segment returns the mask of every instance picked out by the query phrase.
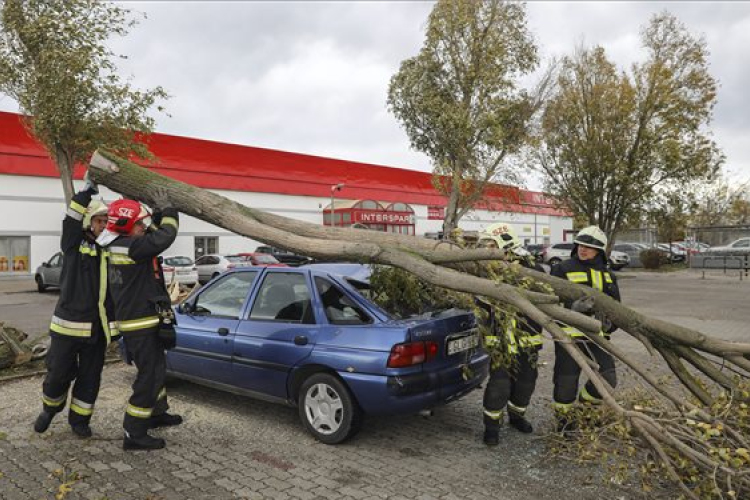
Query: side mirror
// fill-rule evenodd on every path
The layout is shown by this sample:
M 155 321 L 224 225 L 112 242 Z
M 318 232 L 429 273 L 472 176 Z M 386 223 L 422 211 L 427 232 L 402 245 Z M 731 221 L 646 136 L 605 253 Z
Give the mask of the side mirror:
M 44 262 L 42 265 L 43 267 L 48 268 L 50 267 L 50 263 L 48 262 Z
M 189 315 L 193 311 L 193 307 L 191 303 L 189 302 L 185 302 L 181 304 L 180 304 L 178 308 L 178 310 L 180 313 Z

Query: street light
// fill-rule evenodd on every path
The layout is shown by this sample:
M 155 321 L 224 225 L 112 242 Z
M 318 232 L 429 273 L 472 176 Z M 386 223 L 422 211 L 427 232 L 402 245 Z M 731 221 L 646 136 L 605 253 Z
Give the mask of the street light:
M 344 183 L 340 183 L 333 186 L 331 186 L 331 209 L 330 218 L 331 226 L 333 227 L 335 226 L 334 211 L 334 192 L 339 191 L 346 186 L 345 185 Z

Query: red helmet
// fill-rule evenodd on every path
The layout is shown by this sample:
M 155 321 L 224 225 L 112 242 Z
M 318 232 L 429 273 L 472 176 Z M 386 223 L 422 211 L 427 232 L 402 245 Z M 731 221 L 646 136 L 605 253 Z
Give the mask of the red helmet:
M 113 202 L 109 205 L 108 216 L 108 220 L 106 228 L 108 231 L 128 235 L 131 233 L 136 223 L 142 221 L 148 227 L 151 221 L 151 214 L 145 207 L 135 200 L 122 199 Z

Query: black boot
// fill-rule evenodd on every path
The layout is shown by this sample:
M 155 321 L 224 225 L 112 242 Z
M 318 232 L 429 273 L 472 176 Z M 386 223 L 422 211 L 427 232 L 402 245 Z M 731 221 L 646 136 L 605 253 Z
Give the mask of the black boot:
M 126 431 L 123 443 L 123 450 L 155 450 L 164 448 L 166 445 L 164 439 L 151 437 L 147 434 L 137 437 L 132 437 Z
M 92 431 L 88 423 L 80 423 L 75 425 L 71 425 L 72 431 L 78 436 L 82 438 L 90 438 L 92 435 Z
M 43 410 L 38 416 L 34 424 L 34 428 L 35 432 L 40 433 L 44 433 L 48 429 L 55 414 Z
M 485 429 L 483 437 L 483 441 L 485 445 L 490 446 L 495 446 L 499 445 L 499 428 L 497 427 L 491 428 L 493 427 L 485 427 Z
M 522 413 L 518 413 L 512 410 L 508 411 L 509 420 L 509 424 L 515 428 L 519 431 L 523 433 L 533 433 L 533 427 L 529 421 L 525 417 Z
M 180 415 L 164 413 L 164 414 L 153 416 L 149 419 L 149 428 L 152 429 L 162 427 L 175 426 L 179 425 L 183 422 L 183 418 Z

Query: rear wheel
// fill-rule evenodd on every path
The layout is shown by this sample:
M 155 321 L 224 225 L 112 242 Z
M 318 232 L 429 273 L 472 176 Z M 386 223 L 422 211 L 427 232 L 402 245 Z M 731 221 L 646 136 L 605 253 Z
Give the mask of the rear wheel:
M 37 275 L 36 274 L 35 279 L 37 285 L 37 289 L 39 293 L 43 293 L 47 290 L 47 286 L 44 283 L 44 281 L 41 275 Z
M 318 373 L 311 376 L 302 384 L 298 397 L 298 404 L 299 414 L 304 426 L 318 440 L 326 444 L 338 444 L 348 439 L 358 432 L 361 426 L 362 411 L 344 383 L 334 376 L 327 373 Z

